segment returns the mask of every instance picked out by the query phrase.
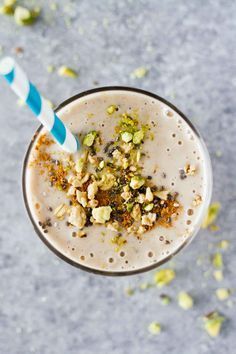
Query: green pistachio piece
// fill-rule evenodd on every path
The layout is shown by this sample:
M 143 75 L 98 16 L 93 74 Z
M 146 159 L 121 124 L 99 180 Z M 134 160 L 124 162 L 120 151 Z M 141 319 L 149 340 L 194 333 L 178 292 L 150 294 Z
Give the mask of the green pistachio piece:
M 138 79 L 142 78 L 146 76 L 148 72 L 148 69 L 142 66 L 143 67 L 139 67 L 134 70 L 131 74 L 131 76 L 130 74 L 131 78 L 138 78 Z
M 41 10 L 39 9 L 41 8 L 36 8 L 32 10 L 30 10 L 21 6 L 17 6 L 14 12 L 14 17 L 15 21 L 17 24 L 22 26 L 29 25 L 33 24 L 39 15 Z
M 224 250 L 228 249 L 229 245 L 229 241 L 227 240 L 223 240 L 219 242 L 217 246 L 221 249 Z
M 0 14 L 7 15 L 13 15 L 14 13 L 14 5 L 16 4 L 16 0 L 6 0 L 3 2 L 3 6 L 0 7 Z
M 98 167 L 100 171 L 101 170 L 103 169 L 105 165 L 105 161 L 103 159 L 102 162 L 101 160 Z
M 8 6 L 4 5 L 0 7 L 0 14 L 5 15 L 13 15 L 14 13 L 14 8 L 12 6 Z
M 115 105 L 111 105 L 107 108 L 107 112 L 110 116 L 111 115 L 119 108 Z
M 154 274 L 154 281 L 158 287 L 162 287 L 166 285 L 167 285 L 172 282 L 175 277 L 175 271 L 171 269 L 162 269 L 158 271 Z
M 126 206 L 127 211 L 130 212 L 132 211 L 134 203 L 127 203 Z
M 193 299 L 187 292 L 181 291 L 178 295 L 178 300 L 179 306 L 186 310 L 187 310 L 193 307 Z
M 128 287 L 128 288 L 125 289 L 125 292 L 127 296 L 132 296 L 134 293 L 135 292 L 133 288 Z
M 204 323 L 204 327 L 208 334 L 212 337 L 217 337 L 219 334 L 221 330 L 222 324 L 225 320 L 225 317 L 221 316 L 218 312 L 214 312 L 208 315 L 203 318 Z
M 154 205 L 153 203 L 149 203 L 151 204 L 147 204 L 144 208 L 145 211 L 151 211 L 153 209 Z
M 126 114 L 124 114 L 122 115 L 121 124 L 125 124 L 128 125 L 133 126 L 135 125 L 135 121 Z
M 215 279 L 215 280 L 219 282 L 223 280 L 223 274 L 222 270 L 215 270 L 213 273 L 213 275 Z
M 160 334 L 161 330 L 161 325 L 157 322 L 153 322 L 149 324 L 148 328 L 149 332 L 153 335 L 156 335 Z
M 219 202 L 215 202 L 210 205 L 208 209 L 207 215 L 206 215 L 202 224 L 202 228 L 206 228 L 210 226 L 216 219 L 219 213 L 220 209 L 221 206 Z
M 83 145 L 90 147 L 92 146 L 94 142 L 97 135 L 97 132 L 96 131 L 92 131 L 87 134 L 86 135 L 83 140 Z
M 229 297 L 231 293 L 229 289 L 225 288 L 218 288 L 216 291 L 216 295 L 219 300 L 223 301 L 229 298 Z
M 212 263 L 215 268 L 222 268 L 223 266 L 223 259 L 221 253 L 218 252 L 213 255 Z
M 135 132 L 133 136 L 133 143 L 136 144 L 141 144 L 141 142 L 142 142 L 144 138 L 144 134 L 143 130 L 138 130 L 140 131 Z
M 121 135 L 122 140 L 127 143 L 131 141 L 133 139 L 133 135 L 131 133 L 127 132 L 122 132 Z
M 138 189 L 144 185 L 145 181 L 145 179 L 140 176 L 134 176 L 133 178 L 132 176 L 130 183 L 130 187 L 133 189 Z
M 112 208 L 109 206 L 101 206 L 103 207 L 99 207 L 92 209 L 92 215 L 96 222 L 103 224 L 107 221 L 109 221 L 111 212 L 112 212 Z
M 83 158 L 81 158 L 76 162 L 75 169 L 77 173 L 81 173 L 84 167 L 85 162 Z
M 141 153 L 139 149 L 137 152 L 136 159 L 137 164 L 140 160 L 141 156 Z
M 160 296 L 162 305 L 166 305 L 165 306 L 169 304 L 171 301 L 170 297 L 167 295 L 163 294 L 161 295 Z
M 78 77 L 78 73 L 76 71 L 69 67 L 62 65 L 64 66 L 61 66 L 58 70 L 58 75 L 64 77 L 74 78 Z

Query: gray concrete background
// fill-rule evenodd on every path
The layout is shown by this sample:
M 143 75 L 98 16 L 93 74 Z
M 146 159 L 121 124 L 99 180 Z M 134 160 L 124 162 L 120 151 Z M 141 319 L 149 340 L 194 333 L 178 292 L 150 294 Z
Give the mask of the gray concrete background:
M 170 100 L 189 116 L 200 130 L 207 143 L 212 159 L 214 174 L 214 190 L 213 199 L 222 202 L 222 210 L 218 220 L 220 231 L 213 233 L 209 231 L 201 231 L 189 248 L 175 258 L 174 265 L 178 278 L 164 291 L 174 299 L 168 307 L 160 306 L 159 297 L 161 291 L 155 288 L 144 291 L 136 290 L 133 296 L 128 297 L 123 293 L 127 286 L 135 287 L 152 279 L 152 273 L 126 278 L 109 278 L 91 275 L 76 269 L 65 263 L 52 254 L 36 236 L 25 212 L 22 200 L 21 183 L 22 160 L 28 143 L 38 124 L 27 108 L 16 105 L 17 100 L 4 81 L 0 81 L 0 162 L 1 199 L 0 236 L 0 353 L 74 354 L 142 354 L 163 353 L 186 354 L 219 353 L 223 354 L 235 352 L 236 315 L 234 294 L 224 304 L 215 298 L 215 289 L 221 286 L 235 288 L 236 265 L 235 226 L 235 210 L 236 191 L 235 187 L 236 157 L 235 145 L 236 125 L 236 50 L 235 46 L 236 30 L 236 2 L 228 0 L 194 0 L 190 1 L 160 0 L 108 0 L 52 1 L 58 4 L 58 11 L 50 10 L 50 1 L 26 2 L 42 6 L 42 16 L 34 26 L 21 28 L 15 25 L 12 18 L 0 16 L 0 44 L 3 48 L 3 54 L 15 55 L 38 88 L 56 104 L 74 94 L 98 85 L 131 85 L 152 91 Z M 202 328 L 201 316 L 215 309 L 223 313 L 228 318 L 218 339 L 210 339 Z M 212 266 L 209 259 L 216 249 L 216 244 L 223 239 L 230 240 L 230 249 L 224 252 L 224 280 L 218 284 L 212 276 Z M 77 80 L 58 77 L 57 73 L 48 74 L 46 67 L 52 64 L 57 67 L 63 64 L 73 67 L 81 73 Z M 186 312 L 178 307 L 176 297 L 179 290 L 189 291 L 195 299 L 196 304 L 192 310 Z M 149 74 L 143 79 L 130 79 L 130 73 L 138 66 L 149 67 Z M 163 332 L 158 336 L 151 336 L 147 329 L 150 322 L 155 320 L 163 324 Z M 15 47 L 22 47 L 24 51 L 21 55 L 15 53 Z M 200 255 L 203 259 L 201 267 L 195 264 Z

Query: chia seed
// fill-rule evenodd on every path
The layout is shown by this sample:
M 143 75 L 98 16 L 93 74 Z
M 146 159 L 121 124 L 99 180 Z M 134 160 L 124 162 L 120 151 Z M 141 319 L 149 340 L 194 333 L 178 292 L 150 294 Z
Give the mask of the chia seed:
M 115 141 L 111 141 L 107 143 L 104 148 L 104 153 L 107 153 L 110 147 L 114 142 Z
M 184 170 L 182 169 L 179 170 L 180 179 L 183 180 L 188 177 L 186 176 L 188 175 L 186 175 Z

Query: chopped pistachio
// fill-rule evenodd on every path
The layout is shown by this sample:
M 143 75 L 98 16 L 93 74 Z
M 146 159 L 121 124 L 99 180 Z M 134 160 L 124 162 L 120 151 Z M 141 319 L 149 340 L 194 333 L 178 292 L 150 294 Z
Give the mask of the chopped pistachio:
M 186 310 L 187 310 L 193 307 L 193 299 L 187 292 L 181 291 L 178 295 L 178 302 L 179 306 Z
M 59 205 L 54 211 L 54 215 L 59 219 L 65 218 L 64 217 L 67 212 L 69 208 L 68 206 L 63 203 Z
M 142 78 L 146 76 L 148 72 L 148 69 L 142 66 L 137 68 L 131 73 L 130 77 L 131 75 L 131 78 L 138 78 L 138 79 Z
M 110 206 L 101 206 L 103 207 L 99 207 L 92 209 L 92 215 L 96 222 L 104 224 L 106 221 L 109 221 L 112 210 Z
M 64 66 L 61 66 L 58 70 L 58 72 L 59 76 L 66 77 L 74 78 L 78 77 L 78 73 L 76 71 L 69 67 L 62 65 Z
M 223 261 L 221 253 L 218 252 L 213 255 L 212 263 L 215 268 L 222 268 L 223 266 Z
M 151 211 L 153 209 L 154 205 L 153 203 L 149 203 L 151 204 L 147 204 L 144 208 L 145 211 Z
M 130 191 L 130 189 L 128 185 L 127 185 L 123 187 L 123 192 L 121 193 L 121 197 L 126 201 L 127 201 L 131 198 L 132 194 Z
M 103 169 L 104 174 L 103 174 L 101 179 L 98 183 L 100 189 L 104 191 L 107 190 L 111 189 L 115 183 L 116 181 L 116 179 L 114 175 L 110 173 L 105 173 Z
M 88 185 L 87 189 L 88 199 L 92 200 L 94 199 L 96 194 L 98 191 L 98 183 L 96 181 L 92 182 L 92 183 Z
M 133 126 L 135 125 L 135 121 L 130 117 L 126 115 L 128 114 L 122 114 L 121 124 L 124 124 L 128 126 Z
M 7 15 L 13 15 L 14 13 L 15 6 L 16 2 L 16 0 L 4 0 L 3 4 L 0 8 L 0 14 Z
M 127 243 L 127 241 L 125 237 L 124 237 L 120 234 L 117 235 L 111 239 L 111 243 L 116 245 L 120 247 Z M 118 228 L 120 226 L 117 226 L 117 230 Z M 118 249 L 119 251 L 119 248 Z
M 150 187 L 147 187 L 146 192 L 146 193 L 145 197 L 147 201 L 152 202 L 153 200 L 153 194 Z
M 175 277 L 175 271 L 171 269 L 162 269 L 156 272 L 155 272 L 154 276 L 154 280 L 155 284 L 159 287 L 162 287 L 171 283 Z
M 143 130 L 138 130 L 140 131 L 135 132 L 133 136 L 133 143 L 137 145 L 140 144 L 142 143 L 140 142 L 142 142 L 144 138 L 144 134 Z
M 78 202 L 84 207 L 88 206 L 87 205 L 87 193 L 85 192 L 79 191 L 81 190 L 76 190 L 76 197 Z
M 127 203 L 126 206 L 127 211 L 130 212 L 131 212 L 133 207 L 134 203 Z
M 85 145 L 89 147 L 91 147 L 93 144 L 97 135 L 97 132 L 96 131 L 92 131 L 88 133 L 87 133 L 84 138 L 83 141 L 83 145 Z
M 4 5 L 0 7 L 0 14 L 5 15 L 13 15 L 14 13 L 14 8 L 15 7 L 11 6 Z
M 220 230 L 220 227 L 218 225 L 212 224 L 209 226 L 210 231 L 215 232 Z
M 102 170 L 103 169 L 105 165 L 105 161 L 103 160 L 101 161 L 100 162 L 98 168 L 99 166 L 99 170 Z
M 170 191 L 165 191 L 166 190 L 162 191 L 158 191 L 154 192 L 154 195 L 163 200 L 167 200 L 167 199 L 169 192 Z
M 216 281 L 217 280 L 219 282 L 223 280 L 223 274 L 222 270 L 215 270 L 213 273 L 213 275 Z
M 110 116 L 111 115 L 116 111 L 118 107 L 115 105 L 111 105 L 107 108 L 107 112 Z
M 135 221 L 139 221 L 141 218 L 141 212 L 139 204 L 135 204 L 132 210 L 131 215 Z
M 208 334 L 212 337 L 217 337 L 219 334 L 221 330 L 222 323 L 225 321 L 225 317 L 221 316 L 217 311 L 213 312 L 203 318 L 204 323 L 204 327 Z
M 130 187 L 133 189 L 138 189 L 144 185 L 145 181 L 145 179 L 143 177 L 139 176 L 134 176 L 133 178 L 132 176 L 130 183 Z
M 157 322 L 151 322 L 148 327 L 149 332 L 153 335 L 157 335 L 160 334 L 161 330 L 161 325 Z
M 129 287 L 125 289 L 125 294 L 128 296 L 132 296 L 134 293 L 134 289 Z
M 140 160 L 141 156 L 141 153 L 139 149 L 137 152 L 136 159 L 137 164 Z
M 145 195 L 141 193 L 137 196 L 137 198 L 136 199 L 138 203 L 143 204 L 145 201 Z
M 148 214 L 144 215 L 142 215 L 141 224 L 143 225 L 152 226 L 153 224 L 156 220 L 156 215 L 155 213 L 151 213 L 149 212 Z
M 220 249 L 224 250 L 228 249 L 229 245 L 229 241 L 225 240 L 220 241 L 217 245 Z
M 107 228 L 111 230 L 112 231 L 118 232 L 119 230 L 119 223 L 116 221 L 112 222 L 106 224 Z
M 206 228 L 213 224 L 217 217 L 219 213 L 220 209 L 221 206 L 219 202 L 214 202 L 216 203 L 213 203 L 209 206 L 207 214 L 202 224 L 202 228 Z
M 162 294 L 160 296 L 162 306 L 163 305 L 168 305 L 171 301 L 170 297 L 168 295 Z
M 81 158 L 77 160 L 75 167 L 75 169 L 77 173 L 81 173 L 83 170 L 85 163 L 85 162 L 84 158 Z
M 69 223 L 70 223 L 75 226 L 81 229 L 83 228 L 86 222 L 86 214 L 84 208 L 80 205 L 76 205 L 78 206 L 73 206 L 71 209 L 70 215 L 68 219 Z
M 29 25 L 33 24 L 37 18 L 40 14 L 41 10 L 38 7 L 32 10 L 30 10 L 26 8 L 21 6 L 17 6 L 14 12 L 14 17 L 15 21 L 17 24 L 22 26 Z
M 223 301 L 229 298 L 229 297 L 231 293 L 229 289 L 225 288 L 218 288 L 216 291 L 216 295 L 219 300 Z
M 128 132 L 122 132 L 121 135 L 122 140 L 127 143 L 131 141 L 133 138 L 133 134 L 132 134 Z

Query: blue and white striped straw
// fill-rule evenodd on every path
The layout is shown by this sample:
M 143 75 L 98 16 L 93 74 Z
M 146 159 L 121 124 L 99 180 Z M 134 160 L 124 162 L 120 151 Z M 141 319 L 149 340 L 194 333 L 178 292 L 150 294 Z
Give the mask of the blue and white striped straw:
M 19 97 L 27 104 L 40 121 L 52 135 L 65 151 L 72 153 L 76 152 L 80 148 L 80 144 L 77 138 L 70 131 L 66 126 L 58 117 L 48 103 L 46 99 L 41 96 L 37 89 L 28 79 L 26 75 L 19 65 L 15 61 L 12 57 L 4 57 L 0 62 L 0 73 L 7 81 L 12 89 L 16 94 Z

